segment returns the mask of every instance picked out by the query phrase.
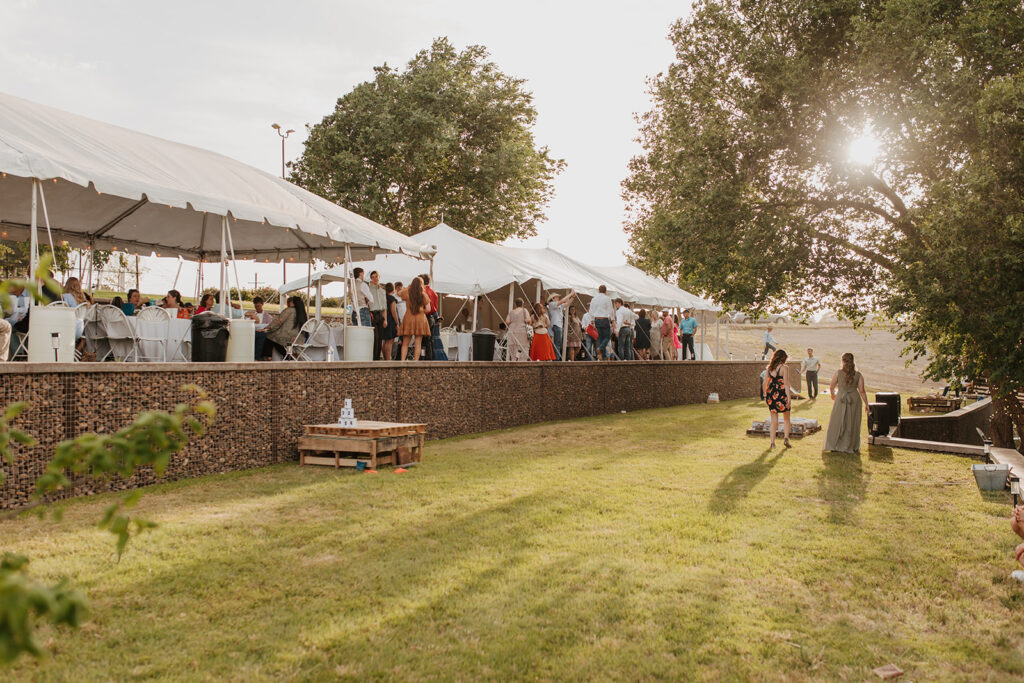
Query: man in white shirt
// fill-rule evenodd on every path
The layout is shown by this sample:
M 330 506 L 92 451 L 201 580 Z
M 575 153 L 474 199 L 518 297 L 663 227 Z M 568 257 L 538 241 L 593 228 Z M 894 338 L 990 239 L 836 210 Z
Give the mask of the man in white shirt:
M 762 359 L 767 359 L 769 350 L 774 352 L 777 347 L 777 343 L 774 339 L 771 334 L 773 327 L 768 327 L 764 335 L 764 343 L 765 345 Z
M 601 284 L 598 289 L 598 293 L 591 300 L 589 311 L 598 333 L 597 346 L 598 360 L 604 360 L 608 358 L 608 345 L 610 341 L 612 320 L 615 315 L 611 300 L 607 295 L 606 285 Z
M 550 298 L 547 304 L 547 309 L 549 317 L 551 336 L 554 347 L 557 360 L 562 360 L 561 356 L 563 339 L 563 312 L 575 297 L 574 289 L 562 300 L 558 294 L 553 294 Z
M 372 300 L 369 306 L 374 333 L 373 360 L 380 360 L 383 343 L 383 336 L 385 325 L 386 293 L 384 288 L 380 283 L 380 276 L 378 271 L 371 271 L 370 276 L 370 282 L 368 286 L 372 295 Z
M 633 326 L 638 316 L 629 308 L 625 304 L 621 298 L 614 301 L 616 316 L 617 342 L 618 340 L 617 353 L 620 360 L 634 360 L 633 348 L 634 330 Z
M 352 284 L 351 289 L 353 305 L 352 323 L 358 325 L 368 327 L 372 327 L 372 321 L 370 311 L 370 306 L 373 301 L 373 294 L 368 284 L 363 278 L 364 268 L 356 267 L 352 272 Z
M 800 368 L 800 372 L 806 373 L 805 374 L 809 399 L 815 399 L 819 392 L 818 385 L 818 372 L 820 368 L 820 361 L 814 355 L 814 350 L 808 347 L 807 351 L 808 357 L 802 360 Z

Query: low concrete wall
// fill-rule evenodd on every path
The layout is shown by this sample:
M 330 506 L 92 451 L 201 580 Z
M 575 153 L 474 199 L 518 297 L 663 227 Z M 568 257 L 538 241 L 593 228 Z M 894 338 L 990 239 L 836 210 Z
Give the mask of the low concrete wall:
M 296 444 L 305 424 L 336 421 L 344 397 L 352 398 L 357 418 L 429 424 L 428 438 L 434 439 L 546 421 L 702 402 L 714 391 L 724 400 L 757 396 L 761 362 L 648 362 L 602 363 L 359 363 L 139 364 L 83 363 L 73 365 L 0 363 L 0 407 L 16 400 L 30 400 L 31 406 L 15 424 L 40 439 L 32 449 L 16 448 L 16 465 L 1 464 L 8 480 L 0 490 L 0 510 L 28 504 L 33 486 L 60 441 L 90 431 L 110 433 L 129 423 L 138 412 L 148 409 L 169 409 L 184 397 L 179 388 L 190 383 L 205 388 L 217 405 L 218 417 L 208 435 L 173 458 L 164 481 L 256 467 L 297 459 Z M 139 486 L 155 482 L 152 472 L 141 472 L 131 480 L 100 484 L 83 479 L 75 483 L 74 495 Z M 795 363 L 791 375 L 798 382 Z
M 901 438 L 928 441 L 975 445 L 982 446 L 982 441 L 977 432 L 978 427 L 988 435 L 993 410 L 991 399 L 987 398 L 955 411 L 939 415 L 918 415 L 902 417 L 899 427 L 895 435 Z

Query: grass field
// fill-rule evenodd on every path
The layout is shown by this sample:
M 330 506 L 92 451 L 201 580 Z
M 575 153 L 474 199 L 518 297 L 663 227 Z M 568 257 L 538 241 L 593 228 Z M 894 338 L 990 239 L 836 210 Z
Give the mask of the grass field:
M 751 419 L 763 415 L 759 402 L 736 401 L 540 425 L 428 444 L 424 465 L 405 474 L 367 474 L 288 465 L 155 487 L 140 502 L 140 511 L 161 525 L 131 544 L 120 564 L 114 562 L 112 538 L 95 528 L 105 497 L 73 501 L 61 523 L 26 518 L 0 522 L 3 546 L 32 555 L 34 571 L 49 580 L 68 575 L 91 596 L 93 619 L 78 632 L 45 631 L 55 654 L 46 662 L 21 661 L 9 680 L 233 679 L 532 679 L 867 680 L 873 667 L 894 662 L 913 680 L 956 679 L 1013 680 L 1024 674 L 1024 590 L 1007 577 L 1014 566 L 1006 495 L 980 496 L 964 458 L 866 447 L 861 456 L 821 455 L 821 433 L 783 450 L 767 451 L 767 441 L 743 434 Z M 828 400 L 796 405 L 797 414 L 827 417 Z

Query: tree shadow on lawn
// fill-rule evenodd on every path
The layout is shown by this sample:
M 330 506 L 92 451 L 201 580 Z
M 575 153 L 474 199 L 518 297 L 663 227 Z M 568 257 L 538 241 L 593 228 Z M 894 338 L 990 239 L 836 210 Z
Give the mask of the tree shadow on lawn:
M 426 511 L 422 520 L 410 513 L 406 529 L 394 527 L 386 508 L 402 504 L 401 500 L 383 505 L 378 501 L 350 507 L 341 503 L 347 514 L 338 514 L 337 522 L 269 543 L 254 544 L 243 538 L 230 539 L 214 532 L 195 539 L 192 556 L 149 574 L 145 579 L 104 595 L 101 621 L 124 624 L 124 602 L 151 595 L 146 618 L 167 622 L 139 638 L 123 662 L 130 671 L 134 657 L 142 657 L 176 627 L 172 616 L 182 610 L 196 611 L 189 617 L 208 632 L 201 645 L 168 660 L 169 667 L 204 659 L 224 661 L 223 654 L 227 650 L 255 658 L 265 667 L 275 660 L 287 670 L 287 660 L 333 658 L 363 658 L 369 633 L 379 633 L 400 647 L 409 635 L 396 627 L 412 620 L 420 605 L 451 603 L 451 595 L 477 583 L 477 590 L 506 584 L 506 574 L 521 562 L 520 555 L 534 547 L 536 534 L 549 534 L 552 524 L 563 524 L 552 512 L 564 498 L 555 490 L 543 490 L 513 497 L 456 517 L 443 510 Z M 245 643 L 240 634 L 265 633 Z M 324 510 L 321 515 L 337 514 L 340 510 Z M 359 534 L 358 528 L 367 526 L 370 533 Z M 264 673 L 278 670 L 272 664 Z
M 840 524 L 851 524 L 855 522 L 854 511 L 866 499 L 867 483 L 860 454 L 856 453 L 822 452 L 824 468 L 817 476 L 818 482 L 819 496 L 829 504 L 830 510 L 828 522 Z
M 779 447 L 777 451 L 766 448 L 762 454 L 752 462 L 736 467 L 721 480 L 712 494 L 708 507 L 709 511 L 718 514 L 723 514 L 731 512 L 743 498 L 747 497 L 751 492 L 769 473 L 785 453 L 787 449 Z M 767 457 L 774 452 L 774 458 Z

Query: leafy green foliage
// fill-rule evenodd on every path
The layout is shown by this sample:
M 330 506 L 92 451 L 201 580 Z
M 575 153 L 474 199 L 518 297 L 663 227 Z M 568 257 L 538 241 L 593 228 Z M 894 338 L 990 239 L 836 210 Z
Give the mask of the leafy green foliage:
M 857 322 L 871 309 L 882 309 L 897 324 L 912 356 L 930 355 L 929 377 L 987 377 L 1005 394 L 1024 382 L 1024 6 L 1007 0 L 947 3 L 930 0 L 881 0 L 866 3 L 843 0 L 703 0 L 670 32 L 677 59 L 650 84 L 655 107 L 640 119 L 644 154 L 632 160 L 624 189 L 632 211 L 628 227 L 636 262 L 649 270 L 672 275 L 731 306 L 759 312 L 777 306 L 803 310 L 834 308 Z M 876 158 L 850 154 L 864 138 L 878 141 Z
M 182 388 L 196 396 L 196 400 L 180 403 L 169 413 L 161 411 L 144 411 L 129 425 L 112 434 L 84 434 L 59 444 L 43 475 L 37 479 L 35 497 L 38 506 L 50 497 L 72 487 L 71 477 L 84 474 L 101 481 L 116 477 L 128 478 L 144 467 L 152 467 L 158 477 L 165 471 L 172 455 L 186 446 L 192 438 L 202 436 L 215 417 L 215 407 L 202 389 L 193 384 Z M 0 664 L 11 662 L 24 653 L 41 657 L 45 652 L 34 636 L 34 624 L 42 618 L 58 625 L 79 626 L 85 612 L 87 602 L 81 593 L 71 588 L 66 580 L 49 587 L 34 581 L 27 572 L 28 557 L 5 552 L 0 561 Z M 143 492 L 134 489 L 109 506 L 100 519 L 99 526 L 116 536 L 116 556 L 121 557 L 131 537 L 155 526 L 151 521 L 130 516 L 127 511 L 135 506 Z M 14 443 L 29 447 L 36 445 L 34 437 L 11 425 L 30 404 L 26 400 L 8 405 L 0 419 L 0 458 L 12 465 L 15 461 Z M 39 286 L 33 281 L 5 281 L 0 284 L 0 299 L 8 306 L 10 293 L 23 286 L 38 302 L 42 299 Z M 55 291 L 61 291 L 56 283 L 44 279 L 52 262 L 44 255 L 36 275 Z M 55 519 L 62 517 L 60 507 L 52 509 Z M 45 514 L 47 508 L 39 507 L 40 514 Z M 3 473 L 0 469 L 0 486 L 3 482 Z
M 441 219 L 478 238 L 490 241 L 531 234 L 552 194 L 551 182 L 565 162 L 550 158 L 547 147 L 536 148 L 531 129 L 537 116 L 530 93 L 523 89 L 524 81 L 504 74 L 488 58 L 486 48 L 472 45 L 459 53 L 446 38 L 438 38 L 429 49 L 419 52 L 402 71 L 386 65 L 375 67 L 375 80 L 362 83 L 338 100 L 334 111 L 310 129 L 302 157 L 292 165 L 292 180 L 311 191 L 403 233 L 412 234 L 436 225 Z

